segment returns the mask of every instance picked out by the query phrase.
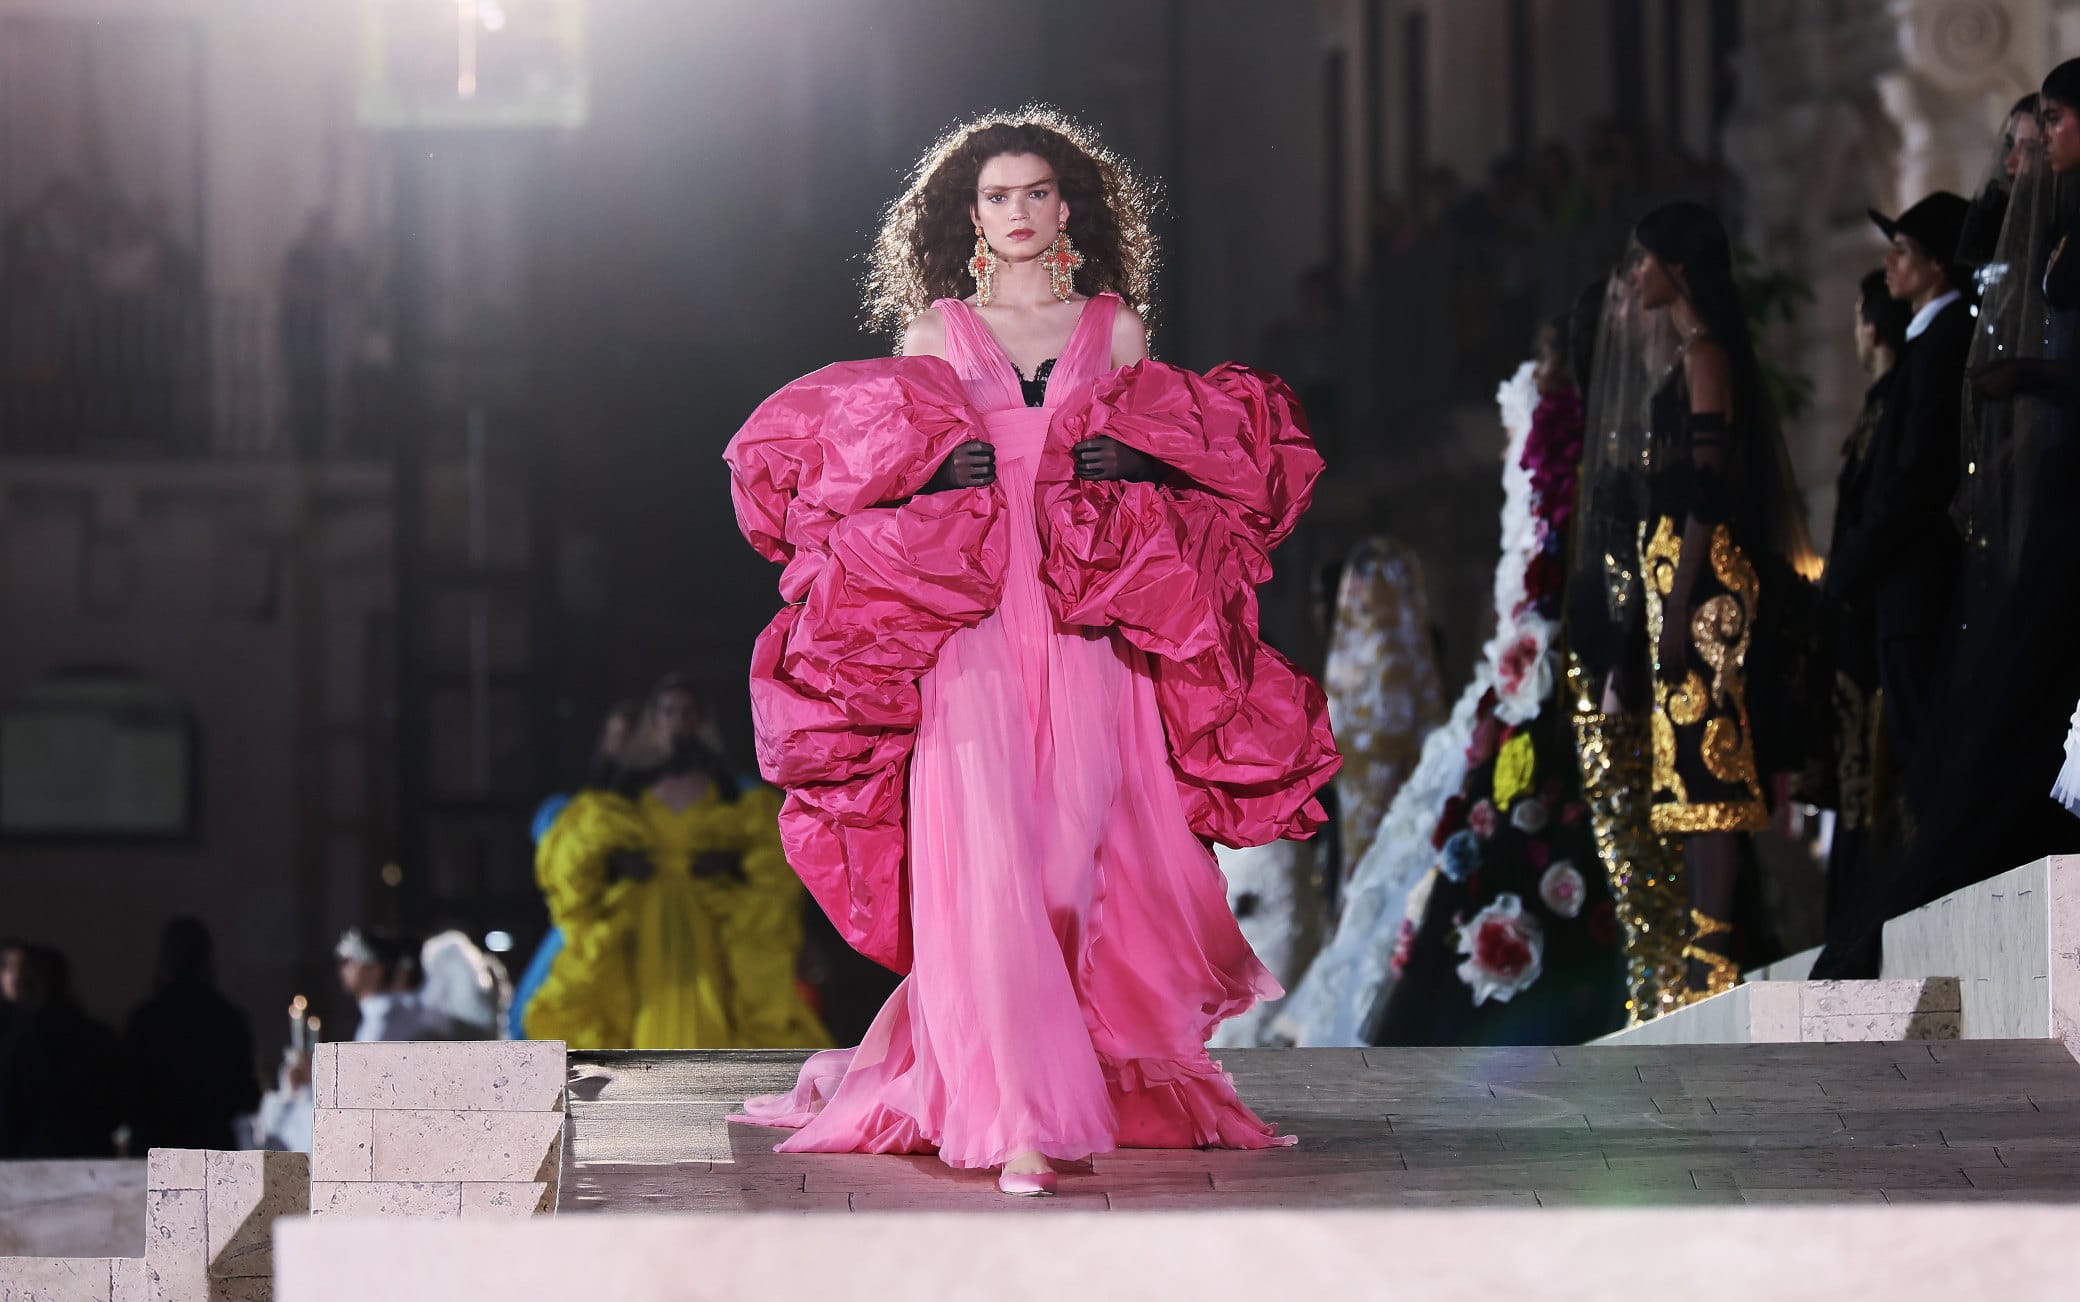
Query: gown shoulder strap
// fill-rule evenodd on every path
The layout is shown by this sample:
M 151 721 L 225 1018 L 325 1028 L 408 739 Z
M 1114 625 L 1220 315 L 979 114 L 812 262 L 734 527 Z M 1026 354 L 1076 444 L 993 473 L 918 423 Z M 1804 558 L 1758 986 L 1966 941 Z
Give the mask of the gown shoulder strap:
M 964 378 L 971 378 L 989 371 L 996 351 L 993 339 L 987 334 L 987 328 L 968 304 L 957 298 L 941 298 L 934 305 L 946 327 L 947 359 Z
M 1111 371 L 1111 348 L 1114 324 L 1121 301 L 1117 295 L 1108 292 L 1094 296 L 1086 305 L 1057 365 L 1069 385 L 1093 379 Z

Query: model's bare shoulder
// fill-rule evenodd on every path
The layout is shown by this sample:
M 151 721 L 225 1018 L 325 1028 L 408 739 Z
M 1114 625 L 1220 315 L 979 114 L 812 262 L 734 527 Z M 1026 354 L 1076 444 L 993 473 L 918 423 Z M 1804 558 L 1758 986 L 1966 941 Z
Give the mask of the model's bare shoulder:
M 939 308 L 935 305 L 928 308 L 913 319 L 903 334 L 900 352 L 906 356 L 933 356 L 945 359 L 947 334 L 946 322 Z
M 1112 326 L 1111 361 L 1114 367 L 1125 366 L 1147 358 L 1147 328 L 1143 318 L 1137 310 L 1123 302 L 1115 313 Z

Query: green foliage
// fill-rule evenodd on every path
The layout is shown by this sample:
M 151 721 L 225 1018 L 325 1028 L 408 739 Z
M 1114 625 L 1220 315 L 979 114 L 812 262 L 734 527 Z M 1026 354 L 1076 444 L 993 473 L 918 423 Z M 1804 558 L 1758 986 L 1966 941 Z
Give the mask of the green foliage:
M 1735 253 L 1734 277 L 1757 348 L 1762 373 L 1781 420 L 1793 421 L 1810 409 L 1815 391 L 1814 381 L 1802 371 L 1781 365 L 1765 345 L 1776 327 L 1794 322 L 1800 310 L 1814 301 L 1814 291 L 1802 278 L 1784 269 L 1764 267 L 1752 250 L 1741 246 Z

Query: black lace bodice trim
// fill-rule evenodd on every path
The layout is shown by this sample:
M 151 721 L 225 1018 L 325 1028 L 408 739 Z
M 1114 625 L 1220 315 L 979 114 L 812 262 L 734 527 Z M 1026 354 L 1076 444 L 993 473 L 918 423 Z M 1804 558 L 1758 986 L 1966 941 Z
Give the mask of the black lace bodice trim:
M 1028 408 L 1036 408 L 1044 405 L 1047 382 L 1058 359 L 1051 358 L 1038 365 L 1032 379 L 1018 377 L 1025 404 Z

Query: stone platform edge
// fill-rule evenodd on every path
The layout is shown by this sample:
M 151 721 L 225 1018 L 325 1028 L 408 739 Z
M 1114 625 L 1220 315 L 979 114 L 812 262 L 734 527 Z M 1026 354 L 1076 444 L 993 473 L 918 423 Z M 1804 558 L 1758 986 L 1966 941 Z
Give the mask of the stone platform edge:
M 1906 980 L 1821 982 L 1751 981 L 1725 993 L 1598 1039 L 1597 1044 L 1751 1044 L 1954 1040 L 1961 1037 L 1961 985 L 1954 976 Z

